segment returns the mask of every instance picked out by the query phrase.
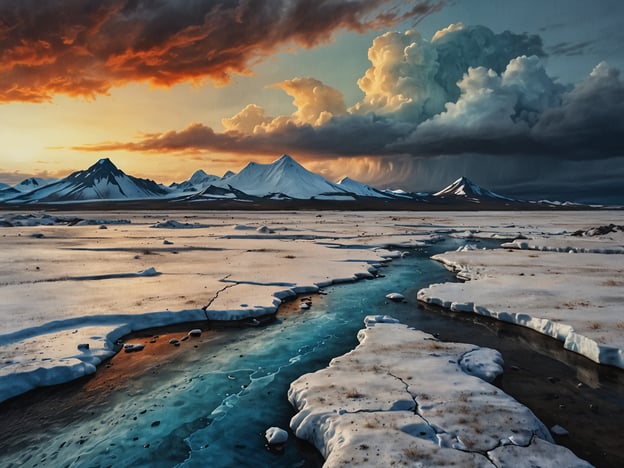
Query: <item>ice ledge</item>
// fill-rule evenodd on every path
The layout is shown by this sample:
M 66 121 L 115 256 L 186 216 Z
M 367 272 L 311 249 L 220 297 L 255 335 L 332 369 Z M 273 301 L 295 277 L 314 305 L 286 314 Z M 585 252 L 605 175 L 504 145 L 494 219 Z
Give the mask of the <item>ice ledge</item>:
M 602 344 L 586 336 L 577 333 L 572 326 L 542 318 L 534 317 L 526 313 L 519 313 L 504 311 L 494 311 L 471 302 L 462 303 L 445 299 L 443 295 L 438 295 L 437 288 L 445 284 L 433 284 L 427 288 L 421 289 L 417 295 L 418 300 L 430 304 L 442 307 L 452 311 L 473 313 L 529 328 L 533 330 L 562 342 L 564 348 L 582 355 L 597 363 L 618 367 L 624 369 L 624 353 L 622 349 Z M 447 289 L 442 289 L 442 294 Z
M 367 317 L 369 327 L 357 333 L 360 344 L 356 349 L 331 361 L 328 368 L 301 377 L 292 383 L 288 394 L 290 403 L 299 411 L 291 420 L 291 427 L 297 436 L 313 443 L 326 458 L 325 466 L 450 466 L 520 466 L 528 459 L 536 466 L 553 466 L 590 467 L 566 448 L 555 445 L 546 427 L 528 409 L 492 385 L 469 373 L 467 367 L 490 370 L 500 368 L 500 355 L 495 351 L 464 344 L 440 342 L 432 336 L 395 323 L 388 317 Z

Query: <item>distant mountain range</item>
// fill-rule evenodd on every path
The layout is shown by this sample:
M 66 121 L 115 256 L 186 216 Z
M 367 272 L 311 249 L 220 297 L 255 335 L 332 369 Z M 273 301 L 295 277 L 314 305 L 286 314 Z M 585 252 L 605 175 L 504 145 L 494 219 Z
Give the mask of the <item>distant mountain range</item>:
M 201 202 L 253 203 L 257 206 L 269 203 L 291 201 L 291 205 L 298 202 L 310 207 L 317 203 L 345 202 L 350 203 L 358 201 L 376 208 L 400 205 L 407 208 L 418 204 L 432 209 L 471 206 L 475 209 L 532 206 L 539 202 L 526 202 L 503 196 L 478 186 L 464 176 L 436 193 L 409 193 L 402 191 L 381 190 L 346 177 L 335 184 L 320 175 L 309 171 L 288 155 L 284 155 L 270 164 L 250 163 L 238 173 L 228 172 L 221 177 L 198 170 L 186 181 L 172 184 L 168 187 L 150 180 L 138 178 L 126 174 L 115 166 L 109 158 L 101 159 L 86 170 L 78 171 L 60 180 L 28 179 L 15 186 L 0 185 L 0 203 L 11 206 L 30 205 L 65 204 L 89 202 L 161 202 L 171 206 L 176 204 L 197 206 Z M 556 202 L 543 202 L 549 207 L 563 205 Z M 212 203 L 211 207 L 218 207 L 218 203 Z

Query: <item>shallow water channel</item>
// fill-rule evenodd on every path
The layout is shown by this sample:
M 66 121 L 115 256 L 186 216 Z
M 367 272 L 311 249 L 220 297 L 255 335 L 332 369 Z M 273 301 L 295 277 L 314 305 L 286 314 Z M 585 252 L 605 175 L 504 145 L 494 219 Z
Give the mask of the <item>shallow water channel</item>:
M 161 363 L 152 376 L 135 380 L 108 399 L 40 432 L 32 431 L 0 450 L 0 466 L 149 466 L 153 467 L 320 466 L 323 458 L 311 447 L 292 436 L 280 456 L 265 449 L 264 431 L 271 426 L 287 428 L 294 411 L 285 398 L 290 382 L 302 374 L 325 367 L 332 357 L 343 354 L 357 345 L 356 334 L 368 314 L 387 314 L 445 339 L 501 348 L 506 361 L 505 375 L 498 384 L 509 393 L 521 388 L 517 398 L 541 407 L 534 412 L 548 425 L 561 424 L 573 432 L 579 422 L 609 433 L 605 420 L 623 421 L 622 372 L 611 369 L 600 369 L 582 358 L 562 352 L 560 344 L 519 328 L 474 317 L 424 309 L 416 303 L 416 290 L 431 283 L 452 280 L 452 275 L 428 257 L 434 253 L 457 247 L 459 241 L 446 241 L 392 262 L 381 278 L 328 288 L 326 296 L 315 297 L 311 310 L 278 316 L 277 321 L 265 327 L 222 331 L 227 339 L 199 347 L 174 364 Z M 623 466 L 615 430 L 612 445 L 599 435 L 600 446 L 587 442 L 586 437 L 573 434 L 561 442 L 575 447 L 579 456 L 589 458 L 599 466 Z M 388 303 L 384 296 L 392 291 L 403 292 L 408 299 L 405 304 Z

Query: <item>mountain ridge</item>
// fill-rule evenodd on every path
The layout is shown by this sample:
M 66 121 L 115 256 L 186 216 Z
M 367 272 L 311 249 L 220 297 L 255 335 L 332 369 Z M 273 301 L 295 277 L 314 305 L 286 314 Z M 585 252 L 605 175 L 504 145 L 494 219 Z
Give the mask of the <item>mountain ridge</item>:
M 195 171 L 189 179 L 180 183 L 174 183 L 167 187 L 148 179 L 142 179 L 125 174 L 108 158 L 102 158 L 87 169 L 74 172 L 65 178 L 49 183 L 41 182 L 42 186 L 23 193 L 13 187 L 6 187 L 0 190 L 0 203 L 7 205 L 39 205 L 87 202 L 138 202 L 154 204 L 165 204 L 172 207 L 184 205 L 195 206 L 202 202 L 212 202 L 213 207 L 226 206 L 258 206 L 274 202 L 288 207 L 307 206 L 312 207 L 319 203 L 329 205 L 343 203 L 346 209 L 355 202 L 380 209 L 394 208 L 400 205 L 412 210 L 417 205 L 424 209 L 446 209 L 451 206 L 460 209 L 471 209 L 564 208 L 572 205 L 559 202 L 528 202 L 507 197 L 479 186 L 466 177 L 460 177 L 445 188 L 433 193 L 412 193 L 399 190 L 381 190 L 345 176 L 335 183 L 305 168 L 289 155 L 285 154 L 268 165 L 250 161 L 238 174 L 228 171 L 221 177 L 209 174 L 201 169 Z M 33 180 L 22 185 L 37 184 L 39 179 Z M 587 206 L 575 204 L 576 208 Z

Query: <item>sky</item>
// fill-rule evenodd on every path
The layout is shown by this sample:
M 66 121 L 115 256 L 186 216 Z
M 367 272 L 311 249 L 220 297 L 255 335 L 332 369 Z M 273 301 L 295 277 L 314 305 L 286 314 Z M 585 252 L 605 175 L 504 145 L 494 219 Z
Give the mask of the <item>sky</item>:
M 624 203 L 624 83 L 620 72 L 624 67 L 624 3 L 620 0 L 347 0 L 20 0 L 0 0 L 0 181 L 13 184 L 29 177 L 63 177 L 108 156 L 125 173 L 166 183 L 185 181 L 197 168 L 219 176 L 228 170 L 238 171 L 250 161 L 267 163 L 287 152 L 306 167 L 334 181 L 346 175 L 377 187 L 418 191 L 438 190 L 462 175 L 489 189 L 523 198 Z

